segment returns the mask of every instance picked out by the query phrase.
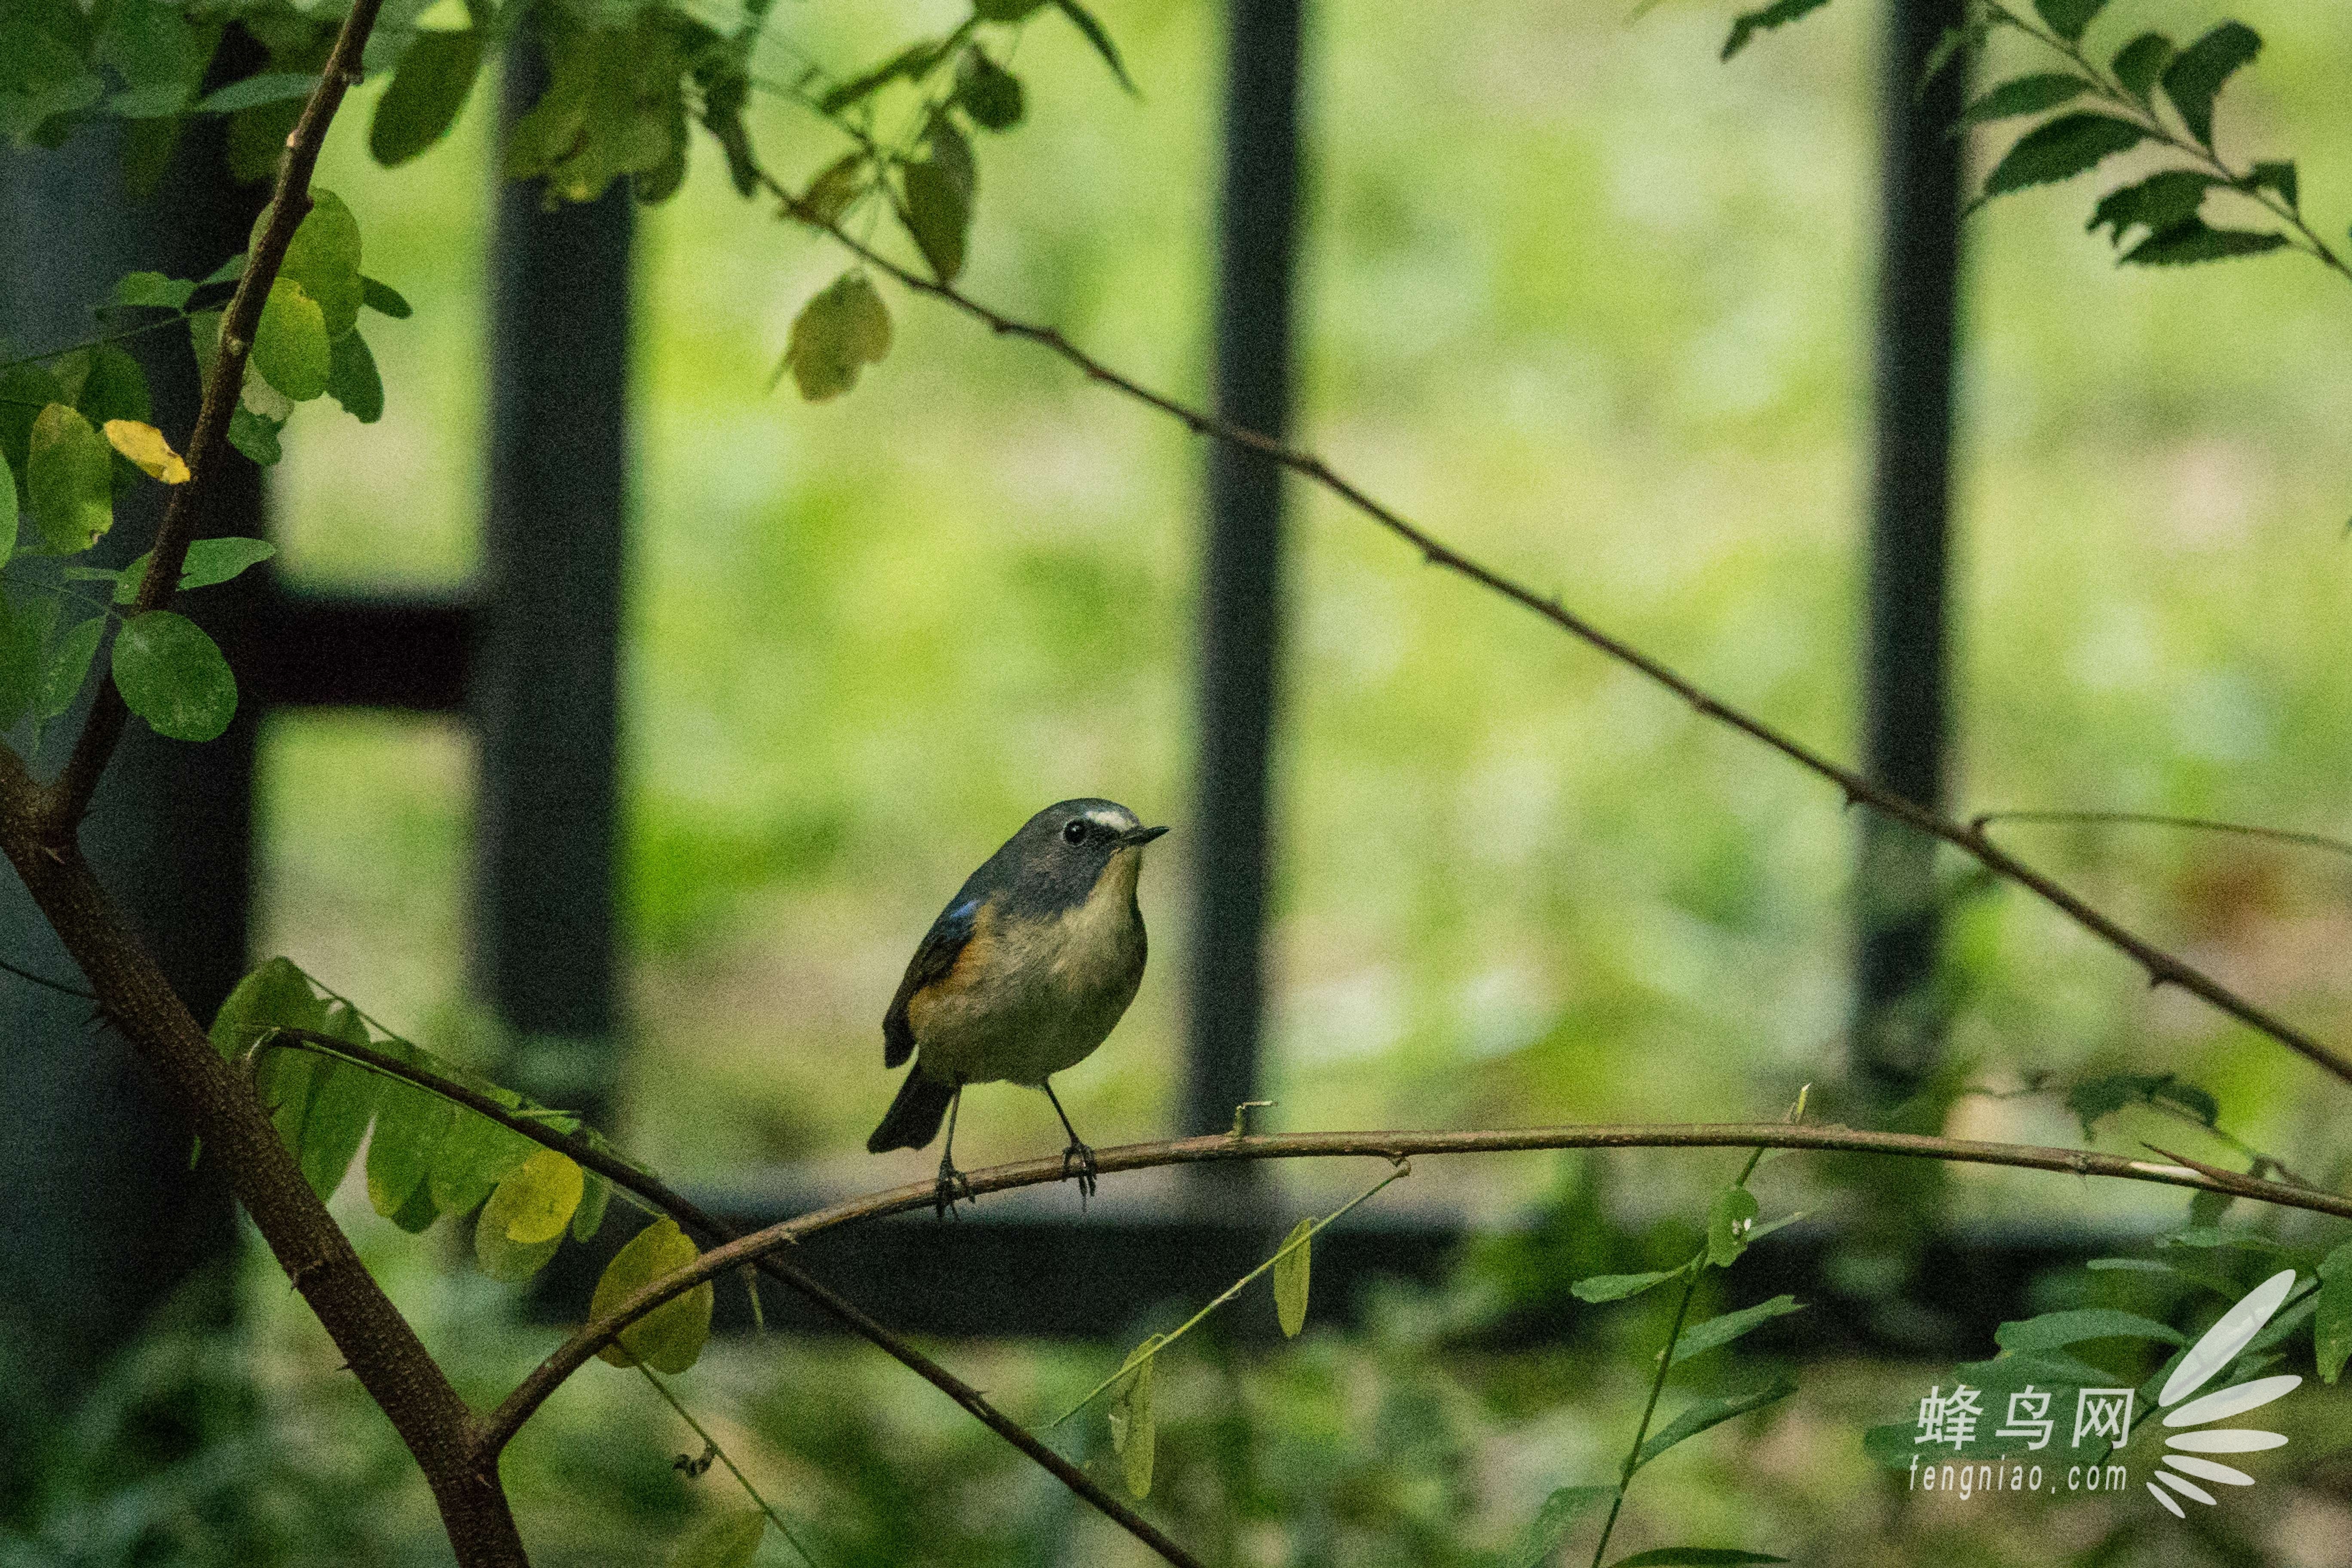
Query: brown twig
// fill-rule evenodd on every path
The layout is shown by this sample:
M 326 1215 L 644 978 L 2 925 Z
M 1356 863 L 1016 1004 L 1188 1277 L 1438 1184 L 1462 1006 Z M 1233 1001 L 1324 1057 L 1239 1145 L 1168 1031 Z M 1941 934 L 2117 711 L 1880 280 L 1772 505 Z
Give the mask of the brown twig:
M 361 81 L 361 58 L 383 0 L 354 0 L 320 76 L 287 140 L 275 183 L 268 222 L 250 249 L 244 272 L 223 314 L 215 355 L 196 422 L 184 449 L 190 478 L 173 489 L 130 615 L 164 608 L 173 597 L 226 445 L 229 425 L 241 396 L 246 365 L 265 303 L 296 230 L 311 207 L 310 183 L 327 132 L 349 87 Z M 100 680 L 72 753 L 42 800 L 43 826 L 53 840 L 78 829 L 118 742 L 129 710 L 111 681 Z
M 1395 1161 L 1417 1156 L 1587 1148 L 1774 1148 L 1863 1152 L 2101 1176 L 2213 1191 L 2352 1219 L 2352 1198 L 2183 1163 L 2159 1164 L 2087 1151 L 1775 1122 L 1752 1124 L 1601 1125 L 1461 1131 L 1360 1131 L 1251 1136 L 1213 1135 L 1097 1150 L 1097 1169 L 1101 1173 L 1185 1163 L 1307 1157 L 1377 1157 Z M 824 1229 L 917 1209 L 933 1201 L 933 1183 L 916 1183 L 865 1194 L 765 1228 L 707 1252 L 688 1267 L 649 1283 L 604 1315 L 583 1326 L 533 1371 L 485 1422 L 485 1431 L 511 1433 L 574 1371 L 635 1320 L 697 1285 Z M 1064 1179 L 1057 1156 L 966 1173 L 973 1194 L 1043 1184 Z
M 1182 1568 L 1199 1568 L 1197 1558 L 984 1398 L 983 1394 L 797 1266 L 765 1252 L 747 1261 L 797 1291 L 852 1331 L 872 1342 L 922 1377 L 1168 1562 Z M 350 1059 L 446 1098 L 549 1149 L 557 1150 L 688 1227 L 721 1242 L 731 1242 L 742 1234 L 656 1178 L 587 1140 L 518 1114 L 467 1087 L 369 1047 L 309 1030 L 279 1029 L 276 1037 Z M 481 1425 L 477 1439 L 478 1462 L 489 1468 L 530 1413 L 528 1409 L 508 1423 L 494 1416 Z
M 1315 456 L 1161 394 L 1108 366 L 1054 329 L 1004 315 L 950 285 L 915 272 L 810 208 L 763 171 L 758 177 L 792 216 L 829 235 L 860 259 L 908 289 L 949 304 L 998 334 L 1037 343 L 1099 382 L 1177 420 L 1192 432 L 1253 453 L 1318 485 L 1419 551 L 1425 563 L 1455 574 L 1519 605 L 1683 699 L 1697 713 L 1741 732 L 1839 787 L 1849 805 L 1863 805 L 1960 850 L 1991 871 L 2024 888 L 2139 965 L 2154 984 L 2173 984 L 2352 1085 L 2352 1060 L 2176 956 L 2135 934 L 2053 879 L 2000 848 L 1983 831 L 1925 808 L 1822 754 L 1775 727 L 1717 698 L 1667 665 L 1536 591 L 1454 550 L 1374 498 Z

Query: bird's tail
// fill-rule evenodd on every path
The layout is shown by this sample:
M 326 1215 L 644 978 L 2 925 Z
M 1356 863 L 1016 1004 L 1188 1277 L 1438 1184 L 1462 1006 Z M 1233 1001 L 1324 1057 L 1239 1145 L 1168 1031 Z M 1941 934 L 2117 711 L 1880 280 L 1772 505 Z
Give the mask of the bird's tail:
M 955 1091 L 953 1087 L 928 1078 L 919 1067 L 908 1073 L 883 1121 L 867 1141 L 868 1152 L 877 1153 L 898 1149 L 918 1149 L 927 1146 L 937 1134 Z

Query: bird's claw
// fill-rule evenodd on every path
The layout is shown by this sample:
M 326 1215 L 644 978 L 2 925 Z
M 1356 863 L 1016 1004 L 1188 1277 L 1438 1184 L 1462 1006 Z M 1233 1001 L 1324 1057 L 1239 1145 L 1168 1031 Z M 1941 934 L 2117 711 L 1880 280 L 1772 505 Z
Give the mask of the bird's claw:
M 1088 1146 L 1074 1140 L 1063 1153 L 1062 1179 L 1069 1180 L 1075 1173 L 1083 1200 L 1091 1197 L 1096 1193 L 1098 1170 L 1095 1152 Z
M 967 1202 L 976 1202 L 976 1196 L 966 1176 L 943 1159 L 935 1184 L 933 1203 L 937 1218 L 943 1220 L 949 1215 L 959 1197 Z

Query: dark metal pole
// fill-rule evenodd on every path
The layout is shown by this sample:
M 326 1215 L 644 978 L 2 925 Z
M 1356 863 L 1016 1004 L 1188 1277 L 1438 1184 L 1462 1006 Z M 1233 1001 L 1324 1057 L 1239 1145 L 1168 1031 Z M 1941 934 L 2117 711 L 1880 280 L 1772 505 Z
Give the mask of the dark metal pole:
M 194 1269 L 230 1252 L 236 1237 L 228 1192 L 208 1169 L 190 1170 L 191 1131 L 118 1037 L 94 1024 L 89 1005 L 0 975 L 0 1039 L 11 1064 L 0 1085 L 0 1338 L 26 1351 L 18 1367 L 62 1403 Z M 19 352 L 69 344 L 96 330 L 90 310 L 122 273 L 138 268 L 201 278 L 242 247 L 265 193 L 228 179 L 221 120 L 189 125 L 152 201 L 124 195 L 123 149 L 131 133 L 119 121 L 81 128 L 62 148 L 0 153 L 0 326 Z M 259 706 L 248 695 L 228 732 L 203 746 L 163 740 L 134 721 L 98 795 L 82 837 L 94 865 L 179 994 L 205 1023 L 245 968 L 250 880 L 251 784 Z M 148 378 L 155 422 L 179 443 L 194 424 L 199 391 L 185 333 L 159 333 L 130 342 Z M 82 981 L 13 875 L 0 886 L 0 956 L 67 983 Z M 200 528 L 207 535 L 262 532 L 260 476 L 243 457 L 228 452 Z M 120 566 L 149 546 L 162 510 L 160 488 L 142 485 L 118 498 L 115 528 L 94 553 L 102 563 Z M 245 639 L 258 574 L 183 606 L 227 647 Z M 80 707 L 51 725 L 36 765 L 46 774 L 57 766 L 80 722 Z M 252 69 L 233 37 L 218 70 Z M 0 1431 L 0 1490 L 11 1459 Z
M 1967 62 L 1954 62 L 1922 93 L 1918 81 L 1938 38 L 1962 20 L 1962 0 L 1894 0 L 1887 26 L 1885 83 L 1884 224 L 1875 353 L 1874 458 L 1864 692 L 1864 765 L 1869 775 L 1924 806 L 1942 804 L 1948 729 L 1947 569 L 1953 373 L 1959 262 L 1960 141 L 1951 131 L 1962 106 Z M 1944 1020 L 1934 989 L 1940 922 L 1933 887 L 1934 844 L 1914 831 L 1874 816 L 1864 822 L 1858 882 L 1857 987 L 1853 1044 L 1856 1074 L 1866 1092 L 1883 1101 L 1903 1099 L 1930 1068 L 1941 1047 Z
M 1210 447 L 1207 479 L 1209 527 L 1202 577 L 1199 768 L 1195 814 L 1188 1071 L 1183 1114 L 1185 1131 L 1201 1133 L 1230 1126 L 1236 1103 L 1256 1097 L 1264 985 L 1262 940 L 1269 859 L 1268 791 L 1283 606 L 1282 489 L 1277 468 L 1220 443 Z M 1300 0 L 1231 0 L 1216 327 L 1215 408 L 1222 417 L 1274 437 L 1285 434 L 1290 402 L 1291 310 L 1298 176 L 1297 110 L 1301 23 Z
M 478 958 L 487 995 L 520 1048 L 503 1070 L 527 1094 L 598 1116 L 618 1068 L 615 940 L 618 665 L 628 435 L 626 421 L 632 212 L 625 185 L 592 204 L 545 208 L 536 184 L 502 185 L 498 196 L 493 254 L 492 396 L 486 552 L 475 700 L 481 745 Z M 505 84 L 508 123 L 530 104 L 546 80 L 536 42 L 522 40 L 509 54 Z

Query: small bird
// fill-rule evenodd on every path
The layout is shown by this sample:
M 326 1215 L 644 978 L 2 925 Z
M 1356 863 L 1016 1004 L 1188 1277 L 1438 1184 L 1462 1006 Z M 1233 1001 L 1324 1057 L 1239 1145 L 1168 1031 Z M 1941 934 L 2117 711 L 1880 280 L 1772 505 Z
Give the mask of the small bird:
M 947 1118 L 947 1140 L 939 1169 L 934 1208 L 944 1218 L 957 1195 L 973 1196 L 951 1159 L 956 1110 L 968 1083 L 1007 1081 L 1043 1088 L 1068 1135 L 1063 1174 L 1076 1174 L 1083 1195 L 1092 1195 L 1096 1180 L 1095 1153 L 1078 1136 L 1051 1088 L 1049 1077 L 1089 1057 L 1114 1027 L 1137 992 L 1146 963 L 1148 940 L 1135 896 L 1143 847 L 1169 829 L 1142 826 L 1134 813 L 1108 799 L 1082 798 L 1061 802 L 1037 813 L 968 879 L 918 946 L 883 1021 L 886 1068 L 915 1060 L 888 1111 L 867 1142 L 869 1152 L 927 1147 Z

